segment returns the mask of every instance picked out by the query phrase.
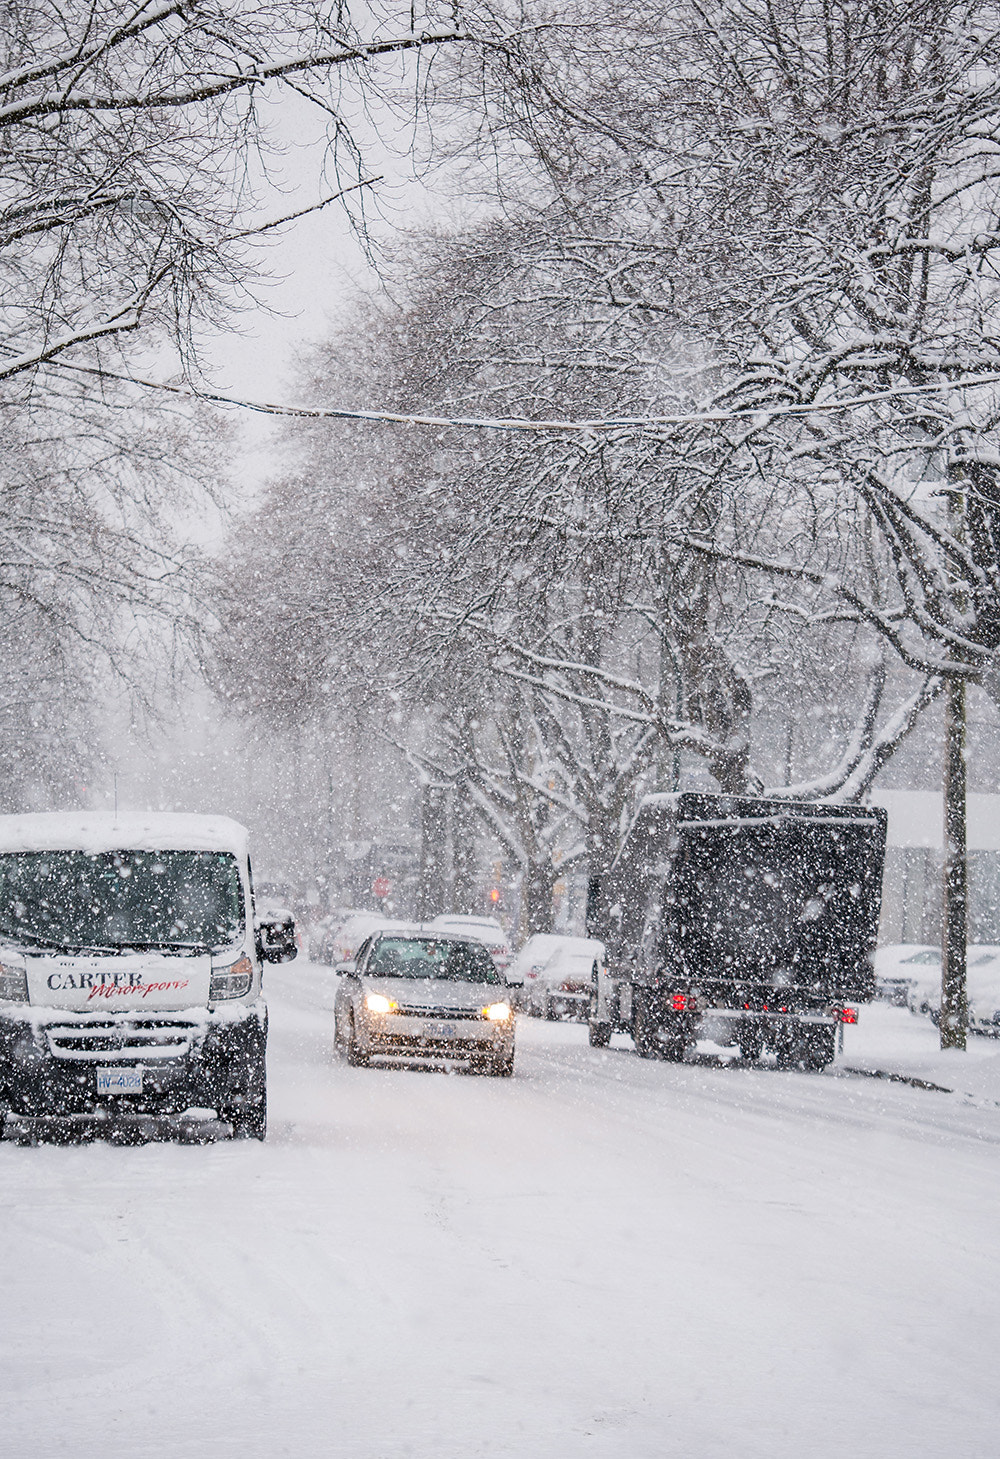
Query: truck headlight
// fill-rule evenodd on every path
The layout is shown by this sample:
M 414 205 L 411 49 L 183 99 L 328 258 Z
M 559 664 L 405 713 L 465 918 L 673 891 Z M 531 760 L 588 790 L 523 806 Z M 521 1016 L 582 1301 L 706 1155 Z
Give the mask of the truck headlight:
M 510 1004 L 499 1002 L 484 1007 L 481 1011 L 483 1016 L 493 1022 L 500 1023 L 508 1021 L 511 1016 L 511 1009 Z
M 0 1000 L 15 1002 L 28 1002 L 26 971 L 0 966 Z
M 368 993 L 365 997 L 365 1005 L 368 1010 L 375 1013 L 384 1014 L 394 1011 L 398 1006 L 396 1002 L 381 994 L 375 993 Z
M 229 966 L 213 969 L 211 974 L 209 996 L 210 1001 L 222 1001 L 242 997 L 250 990 L 253 974 L 253 965 L 245 953 L 238 961 Z

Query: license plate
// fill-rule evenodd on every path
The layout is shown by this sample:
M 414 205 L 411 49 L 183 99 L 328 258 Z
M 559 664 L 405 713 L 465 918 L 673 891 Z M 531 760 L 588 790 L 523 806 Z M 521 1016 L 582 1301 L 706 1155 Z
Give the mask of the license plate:
M 425 1036 L 436 1038 L 454 1038 L 456 1035 L 456 1029 L 454 1024 L 430 1024 L 425 1026 Z
M 125 1094 L 142 1092 L 143 1084 L 143 1072 L 141 1068 L 119 1068 L 110 1067 L 97 1070 L 97 1094 Z

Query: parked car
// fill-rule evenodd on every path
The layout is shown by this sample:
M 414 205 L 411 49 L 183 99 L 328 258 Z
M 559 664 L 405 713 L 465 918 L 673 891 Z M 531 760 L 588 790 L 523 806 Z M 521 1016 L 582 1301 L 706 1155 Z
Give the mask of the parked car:
M 323 954 L 322 961 L 328 961 L 334 966 L 353 959 L 359 947 L 374 930 L 390 925 L 387 919 L 377 912 L 353 910 L 344 914 L 337 926 L 329 932 L 322 946 Z
M 969 1032 L 991 1037 L 1000 1037 L 1000 947 L 991 945 L 970 944 L 967 950 L 966 990 L 967 994 L 967 1024 Z M 922 995 L 919 1011 L 927 1013 L 935 1024 L 940 1023 L 941 992 L 939 960 L 937 982 Z
M 309 958 L 315 962 L 333 963 L 333 939 L 348 913 L 341 909 L 326 914 L 311 923 L 308 930 L 307 945 Z
M 605 969 L 605 951 L 603 943 L 594 939 L 560 936 L 551 938 L 552 944 L 540 966 L 533 962 L 526 969 L 523 1005 L 527 1013 L 550 1019 L 566 1019 L 587 1022 L 591 993 L 601 970 Z M 544 949 L 537 948 L 539 956 Z
M 486 948 L 479 940 L 428 925 L 403 929 L 383 929 L 373 932 L 360 948 L 356 959 L 344 964 L 335 1000 L 335 1047 L 351 1065 L 366 1065 L 376 1056 L 410 1060 L 449 1061 L 459 1057 L 477 1071 L 507 1078 L 514 1072 L 515 1020 L 505 981 Z
M 512 949 L 499 921 L 495 918 L 453 914 L 441 914 L 430 920 L 429 926 L 449 930 L 477 940 L 487 947 L 499 972 L 506 974 L 512 960 Z
M 270 960 L 279 961 L 289 961 L 297 956 L 301 939 L 297 929 L 294 914 L 290 908 L 270 902 L 257 905 L 255 917 L 258 930 L 268 946 L 277 952 L 280 950 L 281 956 Z
M 526 1011 L 530 988 L 539 977 L 547 959 L 563 939 L 560 934 L 532 934 L 512 958 L 507 974 L 508 982 L 517 989 L 516 995 L 519 1008 Z
M 913 1007 L 915 994 L 918 1002 L 923 999 L 935 983 L 940 984 L 941 949 L 930 945 L 896 944 L 877 948 L 874 960 L 876 998 L 896 1006 Z

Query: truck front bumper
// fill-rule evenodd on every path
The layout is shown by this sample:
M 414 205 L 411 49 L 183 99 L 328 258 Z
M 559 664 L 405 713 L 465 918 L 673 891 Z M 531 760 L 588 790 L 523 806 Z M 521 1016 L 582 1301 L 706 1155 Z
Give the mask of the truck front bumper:
M 261 1005 L 227 1009 L 219 1015 L 206 1009 L 166 1012 L 77 1013 L 35 1009 L 16 1015 L 0 1014 L 0 1101 L 8 1123 L 31 1119 L 84 1121 L 104 1124 L 117 1117 L 170 1118 L 189 1110 L 221 1112 L 263 1095 L 266 1039 L 266 1009 Z M 118 1092 L 99 1087 L 117 1073 L 122 1085 L 138 1086 Z

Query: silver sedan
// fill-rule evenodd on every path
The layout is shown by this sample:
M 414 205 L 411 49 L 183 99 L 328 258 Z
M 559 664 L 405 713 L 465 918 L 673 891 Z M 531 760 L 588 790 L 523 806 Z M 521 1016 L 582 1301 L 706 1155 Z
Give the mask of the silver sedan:
M 467 1061 L 474 1070 L 504 1077 L 514 1073 L 514 1015 L 506 983 L 483 944 L 471 938 L 430 928 L 376 931 L 360 948 L 355 962 L 340 965 L 341 977 L 335 1000 L 335 1042 L 338 1052 L 352 1065 L 366 1065 L 376 1055 L 408 1060 Z

